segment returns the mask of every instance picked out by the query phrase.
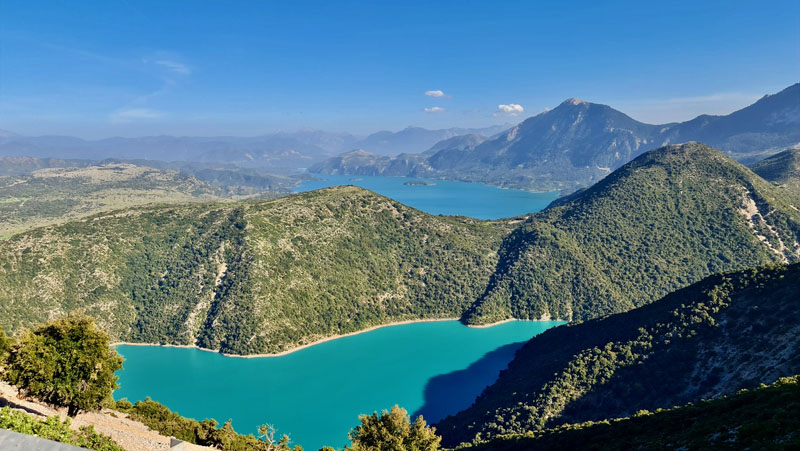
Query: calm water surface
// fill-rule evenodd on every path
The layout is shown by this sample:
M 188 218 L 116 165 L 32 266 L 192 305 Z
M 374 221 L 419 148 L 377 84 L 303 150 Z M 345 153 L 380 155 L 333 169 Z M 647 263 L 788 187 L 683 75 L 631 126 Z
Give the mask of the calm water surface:
M 115 393 L 115 399 L 141 400 L 149 396 L 183 415 L 197 419 L 214 418 L 221 423 L 232 417 L 234 428 L 241 433 L 255 433 L 258 425 L 269 422 L 277 427 L 279 434 L 289 433 L 293 443 L 315 451 L 324 445 L 341 447 L 348 443 L 347 432 L 358 423 L 357 416 L 399 404 L 411 413 L 422 414 L 430 421 L 435 421 L 469 406 L 484 387 L 494 381 L 512 358 L 516 349 L 533 336 L 561 323 L 518 321 L 500 324 L 489 328 L 468 328 L 455 321 L 443 321 L 392 326 L 319 344 L 284 356 L 248 359 L 225 357 L 219 354 L 192 349 L 151 346 L 118 346 L 117 350 L 125 357 L 124 369 L 119 371 L 120 387 Z
M 558 197 L 558 191 L 546 193 L 536 193 L 522 190 L 504 189 L 476 183 L 401 177 L 352 176 L 313 174 L 322 180 L 304 182 L 297 187 L 296 191 L 303 192 L 338 185 L 357 185 L 396 200 L 402 203 L 432 214 L 461 215 L 482 219 L 495 219 L 515 216 L 540 211 Z M 435 184 L 431 186 L 408 185 L 404 183 L 421 181 Z

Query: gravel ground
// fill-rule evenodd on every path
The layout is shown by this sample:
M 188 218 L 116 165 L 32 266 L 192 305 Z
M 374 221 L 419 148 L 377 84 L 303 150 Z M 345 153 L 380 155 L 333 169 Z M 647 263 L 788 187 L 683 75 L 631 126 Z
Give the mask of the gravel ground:
M 128 419 L 125 414 L 108 410 L 100 412 L 90 412 L 78 414 L 72 421 L 72 428 L 77 429 L 81 426 L 92 425 L 96 431 L 111 436 L 116 443 L 128 451 L 170 450 L 170 438 L 151 430 L 141 423 Z M 0 381 L 0 407 L 8 406 L 26 411 L 31 414 L 41 417 L 59 415 L 62 419 L 66 418 L 66 409 L 57 409 L 34 401 L 18 398 L 16 388 Z M 181 449 L 194 450 L 211 450 L 211 448 L 187 444 Z

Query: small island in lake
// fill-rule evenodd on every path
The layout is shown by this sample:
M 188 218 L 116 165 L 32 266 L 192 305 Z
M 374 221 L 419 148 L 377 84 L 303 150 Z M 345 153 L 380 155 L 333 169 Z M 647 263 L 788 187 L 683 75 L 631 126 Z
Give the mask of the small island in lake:
M 435 186 L 436 184 L 432 182 L 420 180 L 411 180 L 413 181 L 408 181 L 404 182 L 404 185 L 409 186 Z

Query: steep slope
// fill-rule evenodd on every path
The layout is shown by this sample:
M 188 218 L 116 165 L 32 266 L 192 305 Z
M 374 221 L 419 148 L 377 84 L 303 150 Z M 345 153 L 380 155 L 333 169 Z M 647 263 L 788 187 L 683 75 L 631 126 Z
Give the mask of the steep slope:
M 132 206 L 157 203 L 181 203 L 221 199 L 222 191 L 191 176 L 174 171 L 156 169 L 148 167 L 117 163 L 89 165 L 79 161 L 24 159 L 14 159 L 11 171 L 32 168 L 36 165 L 51 165 L 55 167 L 38 170 L 25 175 L 0 177 L 0 238 L 5 238 L 16 233 L 40 226 L 65 222 L 100 212 Z M 58 166 L 79 166 L 60 168 Z
M 631 418 L 568 425 L 527 434 L 506 436 L 482 443 L 469 449 L 474 450 L 511 451 L 580 449 L 585 450 L 613 450 L 626 449 L 649 450 L 682 449 L 797 449 L 800 445 L 800 387 L 797 376 L 780 379 L 772 385 L 744 391 L 728 397 L 651 413 L 644 411 L 638 412 Z
M 642 409 L 666 408 L 733 393 L 800 372 L 800 263 L 712 276 L 649 305 L 627 312 L 600 319 L 554 328 L 534 338 L 521 348 L 496 383 L 485 390 L 472 407 L 441 422 L 437 428 L 450 445 L 472 440 L 479 432 L 484 439 L 499 435 L 537 430 L 562 424 L 629 416 Z
M 683 142 L 689 140 L 701 141 L 727 152 L 731 156 L 744 164 L 752 163 L 777 150 L 795 145 L 800 142 L 800 82 L 772 95 L 766 95 L 752 105 L 725 116 L 714 116 L 704 115 L 687 122 L 674 125 L 664 132 L 663 136 L 671 143 Z
M 468 146 L 448 146 L 446 142 L 437 144 L 436 152 L 402 156 L 409 164 L 396 166 L 392 175 L 408 175 L 481 182 L 500 186 L 540 190 L 560 189 L 569 192 L 592 184 L 645 151 L 669 144 L 690 141 L 700 141 L 713 145 L 737 159 L 748 163 L 800 142 L 800 83 L 773 95 L 766 96 L 752 105 L 726 116 L 700 116 L 688 122 L 657 125 L 643 124 L 606 105 L 595 104 L 577 99 L 568 99 L 554 109 L 530 118 L 518 125 L 486 141 Z M 393 165 L 391 159 L 377 159 L 374 163 L 378 169 L 368 167 L 368 162 L 363 160 L 358 164 L 336 164 L 342 160 L 325 162 L 313 167 L 315 171 L 343 174 L 375 174 Z
M 766 180 L 770 181 L 791 192 L 796 196 L 800 196 L 800 148 L 791 148 L 769 157 L 750 166 L 751 170 Z
M 368 159 L 363 155 L 344 154 L 311 167 L 312 172 L 367 175 L 420 176 L 461 180 L 478 181 L 501 186 L 542 189 L 572 189 L 598 180 L 627 161 L 649 143 L 650 137 L 657 134 L 658 127 L 641 123 L 609 107 L 569 98 L 556 108 L 531 118 L 488 140 L 450 139 L 437 143 L 424 154 L 402 155 L 395 158 L 372 155 Z
M 532 216 L 504 240 L 497 269 L 485 293 L 478 299 L 464 318 L 468 323 L 489 323 L 509 318 L 587 319 L 640 306 L 713 273 L 800 259 L 800 216 L 798 201 L 712 148 L 697 142 L 650 151 L 619 169 L 592 187 L 572 197 L 566 202 Z
M 262 202 L 149 207 L 114 211 L 59 226 L 36 229 L 0 243 L 0 325 L 12 333 L 74 309 L 83 309 L 95 316 L 115 340 L 196 345 L 238 354 L 277 352 L 325 338 L 399 320 L 458 317 L 483 290 L 497 262 L 497 248 L 512 224 L 428 215 L 357 187 L 338 187 Z

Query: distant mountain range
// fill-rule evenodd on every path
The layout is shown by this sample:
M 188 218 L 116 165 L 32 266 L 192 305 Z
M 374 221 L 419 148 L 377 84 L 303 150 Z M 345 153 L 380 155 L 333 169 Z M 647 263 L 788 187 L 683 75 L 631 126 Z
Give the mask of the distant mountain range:
M 645 151 L 672 143 L 700 141 L 716 147 L 742 163 L 748 164 L 800 142 L 800 84 L 796 84 L 776 94 L 765 96 L 750 106 L 725 116 L 700 116 L 687 122 L 656 125 L 641 123 L 610 107 L 577 99 L 568 99 L 552 110 L 537 115 L 490 139 L 462 139 L 437 144 L 424 153 L 388 157 L 363 150 L 349 152 L 310 167 L 312 172 L 333 174 L 366 175 L 416 176 L 481 182 L 501 186 L 540 190 L 562 189 L 568 192 L 594 183 Z
M 453 128 L 436 130 L 430 130 L 418 127 L 409 127 L 398 132 L 382 131 L 363 137 L 345 133 L 335 133 L 317 130 L 302 130 L 290 133 L 283 132 L 254 137 L 191 137 L 157 136 L 134 138 L 110 138 L 98 140 L 88 140 L 67 136 L 23 136 L 10 132 L 0 130 L 0 157 L 28 157 L 93 160 L 103 160 L 108 158 L 158 160 L 171 162 L 182 161 L 213 164 L 219 163 L 249 168 L 266 168 L 278 172 L 293 172 L 347 150 L 356 149 L 366 149 L 379 155 L 395 155 L 402 152 L 422 152 L 440 141 L 460 135 L 473 134 L 494 135 L 512 126 L 509 124 L 478 129 Z
M 480 135 L 486 137 L 495 135 L 513 126 L 509 124 L 474 129 L 466 128 L 453 128 L 434 130 L 430 130 L 418 127 L 410 127 L 397 132 L 381 131 L 370 135 L 352 144 L 349 149 L 361 149 L 379 155 L 392 156 L 404 153 L 418 153 L 429 149 L 441 141 L 447 140 L 462 135 Z

